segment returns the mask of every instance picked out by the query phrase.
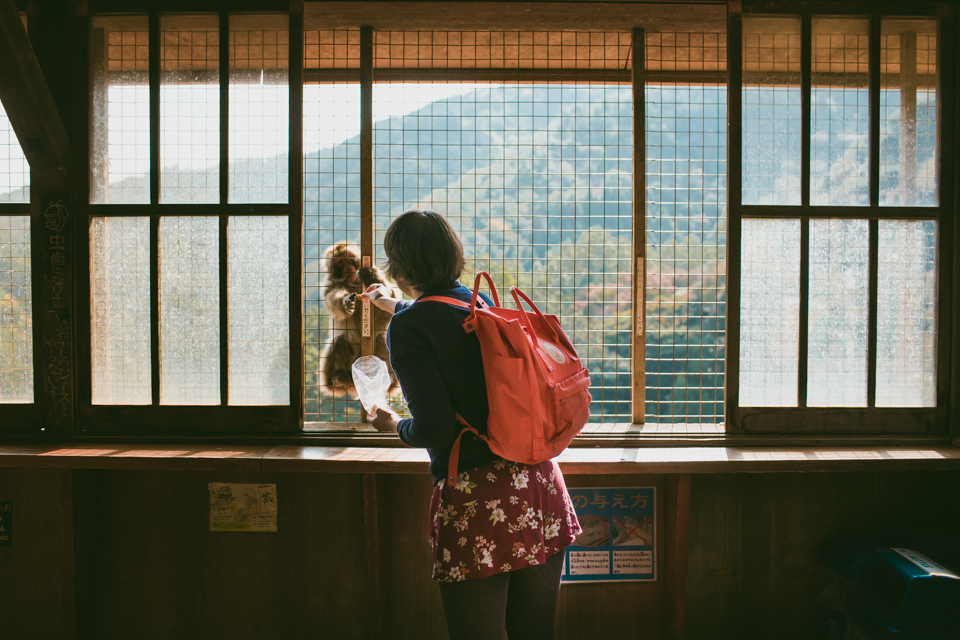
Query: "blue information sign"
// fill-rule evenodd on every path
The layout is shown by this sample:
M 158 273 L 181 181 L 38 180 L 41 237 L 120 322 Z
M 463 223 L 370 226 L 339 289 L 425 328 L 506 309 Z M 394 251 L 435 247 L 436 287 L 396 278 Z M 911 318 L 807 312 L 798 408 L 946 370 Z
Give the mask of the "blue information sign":
M 562 579 L 565 583 L 656 580 L 655 549 L 655 487 L 615 488 L 568 488 L 583 531 L 574 543 L 566 548 L 566 562 Z

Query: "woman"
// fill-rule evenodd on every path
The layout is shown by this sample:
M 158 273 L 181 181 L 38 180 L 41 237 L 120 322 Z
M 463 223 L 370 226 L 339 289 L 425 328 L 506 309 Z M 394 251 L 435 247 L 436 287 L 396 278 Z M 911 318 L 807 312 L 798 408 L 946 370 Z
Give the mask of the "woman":
M 434 482 L 428 531 L 434 555 L 433 576 L 439 583 L 450 640 L 553 639 L 565 548 L 581 531 L 558 465 L 551 461 L 529 466 L 500 459 L 482 439 L 467 433 L 462 437 L 456 486 L 450 487 L 445 479 L 450 450 L 461 428 L 455 417 L 457 413 L 484 434 L 489 411 L 479 341 L 462 327 L 467 311 L 438 301 L 415 302 L 423 296 L 447 296 L 469 303 L 472 292 L 457 282 L 465 265 L 462 243 L 448 222 L 434 211 L 409 210 L 393 221 L 385 233 L 386 272 L 413 302 L 392 299 L 387 288 L 374 284 L 364 295 L 380 308 L 394 315 L 387 334 L 391 360 L 413 418 L 401 419 L 395 412 L 380 410 L 371 424 L 380 431 L 396 431 L 407 446 L 428 448 Z

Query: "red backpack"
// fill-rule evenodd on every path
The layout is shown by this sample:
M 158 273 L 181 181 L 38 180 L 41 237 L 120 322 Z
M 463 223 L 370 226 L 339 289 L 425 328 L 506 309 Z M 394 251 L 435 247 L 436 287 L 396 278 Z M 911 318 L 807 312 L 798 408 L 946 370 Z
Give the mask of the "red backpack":
M 455 486 L 458 466 L 460 441 L 464 433 L 469 431 L 486 441 L 493 452 L 507 460 L 527 464 L 536 464 L 559 455 L 579 432 L 589 417 L 590 393 L 590 376 L 555 316 L 543 314 L 525 294 L 515 287 L 509 289 L 517 305 L 516 310 L 501 307 L 494 283 L 486 271 L 477 274 L 470 304 L 445 296 L 430 296 L 417 300 L 442 302 L 471 311 L 463 324 L 465 332 L 476 332 L 480 343 L 489 407 L 487 435 L 482 435 L 458 414 L 457 419 L 464 427 L 456 438 L 450 454 L 447 481 L 450 486 Z M 477 300 L 482 276 L 487 280 L 496 306 L 491 307 Z M 521 300 L 528 304 L 533 313 L 524 310 Z

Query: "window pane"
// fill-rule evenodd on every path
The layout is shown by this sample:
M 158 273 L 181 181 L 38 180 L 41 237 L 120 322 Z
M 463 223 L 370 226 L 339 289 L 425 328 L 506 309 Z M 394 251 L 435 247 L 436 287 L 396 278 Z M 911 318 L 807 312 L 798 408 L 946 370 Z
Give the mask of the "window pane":
M 391 220 L 410 207 L 433 208 L 446 215 L 462 238 L 469 263 L 463 281 L 471 284 L 474 271 L 487 270 L 500 285 L 517 284 L 546 312 L 557 315 L 593 376 L 593 422 L 629 422 L 631 403 L 632 110 L 630 84 L 603 84 L 613 73 L 601 73 L 591 82 L 589 69 L 620 71 L 626 67 L 631 40 L 628 33 L 408 32 L 376 32 L 375 39 L 374 130 L 374 231 L 379 260 L 384 230 Z M 443 80 L 463 66 L 483 67 L 494 80 L 479 84 Z M 526 70 L 521 81 L 516 71 L 498 71 L 519 64 Z M 566 71 L 571 84 L 557 81 Z
M 92 404 L 150 404 L 152 400 L 151 371 L 150 246 L 149 218 L 145 217 L 92 218 L 90 234 L 91 296 Z
M 33 344 L 30 245 L 30 216 L 0 216 L 0 403 L 34 403 Z
M 867 406 L 867 333 L 869 266 L 869 224 L 867 220 L 830 220 L 810 220 L 808 344 L 808 406 Z
M 745 17 L 743 22 L 742 165 L 742 204 L 801 205 L 801 102 L 800 79 L 801 22 L 799 17 Z
M 29 203 L 30 199 L 29 195 L 30 177 L 29 166 L 21 149 L 20 145 L 2 105 L 0 103 L 0 202 Z
M 220 304 L 219 263 L 219 220 L 212 217 L 163 217 L 160 223 L 160 364 L 161 404 L 199 405 L 220 403 Z
M 797 406 L 798 369 L 800 228 L 800 220 L 744 219 L 742 223 L 741 310 L 739 406 Z
M 229 203 L 284 203 L 288 202 L 289 124 L 289 18 L 285 15 L 246 15 L 230 17 L 230 60 Z
M 646 86 L 646 239 L 647 255 L 646 312 L 646 420 L 650 422 L 711 423 L 723 422 L 725 280 L 726 214 L 726 90 L 724 86 L 670 82 Z M 672 61 L 686 61 L 679 70 L 699 72 L 725 70 L 725 60 L 711 68 L 707 61 L 726 46 L 724 34 L 648 33 L 646 46 L 648 74 L 655 77 L 652 69 L 667 68 Z
M 937 228 L 934 221 L 879 221 L 877 386 L 876 406 L 935 407 L 936 336 Z
M 219 203 L 220 150 L 219 37 L 218 16 L 193 14 L 182 16 L 161 16 L 161 139 L 160 202 L 165 203 Z
M 288 405 L 290 400 L 288 222 L 287 217 L 230 217 L 228 229 L 229 364 L 230 405 Z
M 935 206 L 939 203 L 936 165 L 937 103 L 937 24 L 936 20 L 884 19 L 881 23 L 881 84 L 880 204 L 896 206 Z
M 304 141 L 304 263 L 304 342 L 305 422 L 360 422 L 362 409 L 358 401 L 323 393 L 318 386 L 318 373 L 325 362 L 320 358 L 331 337 L 333 321 L 323 302 L 322 289 L 328 273 L 323 254 L 329 247 L 339 243 L 358 245 L 360 240 L 360 87 L 357 74 L 359 67 L 359 30 L 316 31 L 305 31 Z M 359 335 L 353 338 L 359 345 Z
M 144 204 L 150 202 L 150 111 L 149 88 L 149 33 L 147 16 L 97 16 L 92 18 L 90 40 L 91 121 L 90 134 L 90 202 L 95 204 L 116 203 Z
M 869 205 L 869 107 L 868 84 L 868 41 L 869 21 L 865 19 L 813 18 L 812 22 L 811 131 L 811 205 Z

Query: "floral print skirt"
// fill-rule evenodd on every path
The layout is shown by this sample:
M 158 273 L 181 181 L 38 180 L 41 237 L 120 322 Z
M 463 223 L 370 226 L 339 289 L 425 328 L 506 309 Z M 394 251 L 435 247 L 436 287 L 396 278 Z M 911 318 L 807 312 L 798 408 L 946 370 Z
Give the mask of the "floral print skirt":
M 454 488 L 443 481 L 435 485 L 430 508 L 429 538 L 434 555 L 433 578 L 443 583 L 484 577 L 540 564 L 573 542 L 581 530 L 559 467 L 551 460 L 535 465 L 526 465 L 499 459 L 489 464 L 460 474 Z

